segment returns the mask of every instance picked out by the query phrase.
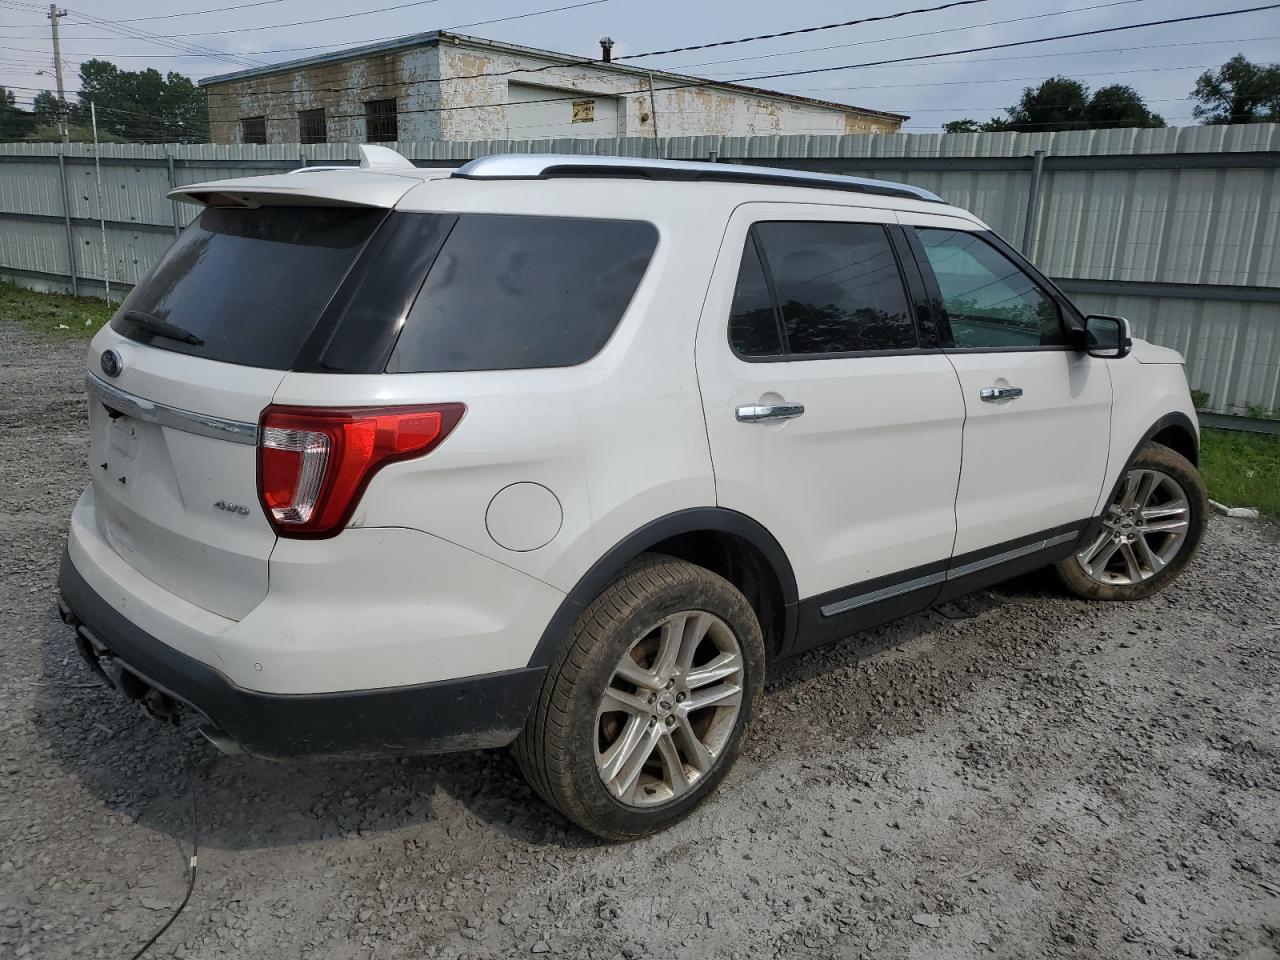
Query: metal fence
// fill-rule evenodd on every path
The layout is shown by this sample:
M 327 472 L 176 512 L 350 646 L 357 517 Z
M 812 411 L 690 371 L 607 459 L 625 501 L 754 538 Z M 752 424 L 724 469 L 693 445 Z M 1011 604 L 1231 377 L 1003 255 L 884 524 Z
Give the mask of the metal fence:
M 1211 396 L 1210 408 L 1222 412 L 1280 408 L 1280 124 L 1019 134 L 796 136 L 402 143 L 395 147 L 421 165 L 455 165 L 477 156 L 508 152 L 546 152 L 704 159 L 787 166 L 904 180 L 935 191 L 951 202 L 970 209 L 1021 248 L 1088 311 L 1126 315 L 1139 335 L 1180 350 L 1188 357 L 1190 382 Z M 311 163 L 356 163 L 355 145 L 102 145 L 99 189 L 92 144 L 0 144 L 0 277 L 45 289 L 102 295 L 109 281 L 114 299 L 140 278 L 191 216 L 194 209 L 165 199 L 174 185 L 287 170 Z

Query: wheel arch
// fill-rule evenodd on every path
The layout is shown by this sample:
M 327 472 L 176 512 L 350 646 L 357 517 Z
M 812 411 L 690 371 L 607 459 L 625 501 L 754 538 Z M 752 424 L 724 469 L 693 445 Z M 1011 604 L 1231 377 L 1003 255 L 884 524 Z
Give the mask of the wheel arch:
M 726 578 L 744 592 L 760 618 L 768 652 L 772 656 L 788 649 L 796 633 L 798 596 L 794 572 L 783 548 L 762 524 L 743 513 L 720 507 L 703 507 L 681 510 L 654 520 L 629 534 L 600 556 L 567 594 L 545 628 L 529 661 L 529 667 L 549 666 L 560 643 L 567 637 L 576 619 L 628 563 L 645 552 L 665 553 L 707 568 Z
M 1188 417 L 1180 413 L 1171 413 L 1161 418 L 1147 433 L 1132 455 L 1136 457 L 1138 449 L 1147 442 L 1156 442 L 1172 449 L 1183 456 L 1195 466 L 1199 467 L 1199 443 L 1198 432 Z
M 1199 437 L 1196 426 L 1186 414 L 1175 411 L 1163 415 L 1150 425 L 1129 453 L 1110 488 L 1105 490 L 1097 508 L 1097 514 L 1083 532 L 1078 543 L 1087 544 L 1097 535 L 1102 523 L 1102 515 L 1118 494 L 1126 476 L 1143 448 L 1149 443 L 1155 442 L 1171 448 L 1185 457 L 1198 468 L 1199 460 Z

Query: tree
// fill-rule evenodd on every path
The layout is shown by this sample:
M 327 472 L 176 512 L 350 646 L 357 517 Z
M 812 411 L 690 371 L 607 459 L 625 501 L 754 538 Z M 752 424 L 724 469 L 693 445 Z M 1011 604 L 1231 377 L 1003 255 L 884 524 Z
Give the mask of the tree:
M 1078 81 L 1060 76 L 1047 79 L 1037 88 L 1025 87 L 1019 102 L 1007 109 L 1008 118 L 1004 129 L 1022 132 L 1036 132 L 1046 130 L 1081 129 L 1087 127 L 1088 88 Z
M 1116 84 L 1101 88 L 1091 94 L 1086 109 L 1086 117 L 1091 128 L 1122 128 L 1126 127 L 1149 128 L 1161 128 L 1166 126 L 1165 120 L 1159 115 L 1152 112 L 1135 89 L 1126 85 Z
M 207 104 L 204 96 L 189 78 L 173 72 L 163 75 L 151 68 L 140 71 L 121 70 L 116 65 L 102 59 L 90 59 L 81 65 L 78 101 L 72 108 L 72 123 L 83 126 L 90 124 L 91 103 L 97 107 L 99 128 L 125 140 L 190 142 L 207 139 Z
M 35 119 L 32 114 L 19 108 L 16 102 L 16 98 L 12 91 L 0 85 L 0 141 L 11 141 L 24 139 L 34 129 Z
M 58 99 L 55 93 L 48 91 L 42 91 L 35 96 L 33 103 L 33 112 L 37 125 L 48 126 L 56 126 L 58 121 Z
M 1025 87 L 1019 101 L 1007 109 L 1005 118 L 996 117 L 983 124 L 968 118 L 944 124 L 944 132 L 1003 131 L 1034 132 L 1044 131 L 1123 127 L 1162 127 L 1166 125 L 1162 117 L 1150 111 L 1136 90 L 1126 85 L 1110 85 L 1090 94 L 1089 87 L 1069 77 L 1057 76 L 1044 81 L 1037 87 Z
M 1266 65 L 1254 64 L 1238 53 L 1216 70 L 1203 73 L 1197 80 L 1190 97 L 1198 102 L 1192 114 L 1204 124 L 1280 122 L 1280 64 L 1274 63 Z

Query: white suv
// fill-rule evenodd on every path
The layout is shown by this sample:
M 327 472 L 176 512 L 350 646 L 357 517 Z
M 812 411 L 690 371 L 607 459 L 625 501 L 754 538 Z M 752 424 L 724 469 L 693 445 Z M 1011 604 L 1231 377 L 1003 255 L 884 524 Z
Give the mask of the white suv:
M 1194 554 L 1206 524 L 1196 422 L 1180 355 L 1131 338 L 1124 320 L 1082 316 L 1056 288 L 974 216 L 906 185 L 769 168 L 572 156 L 492 156 L 451 171 L 419 169 L 385 148 L 363 148 L 362 165 L 192 185 L 171 195 L 205 207 L 91 344 L 91 483 L 73 512 L 59 605 L 89 663 L 155 714 L 195 711 L 215 744 L 276 758 L 390 755 L 513 745 L 522 770 L 540 794 L 578 824 L 606 838 L 637 837 L 684 816 L 716 787 L 737 754 L 768 664 L 1030 569 L 1053 564 L 1071 592 L 1094 599 L 1142 598 L 1170 584 Z

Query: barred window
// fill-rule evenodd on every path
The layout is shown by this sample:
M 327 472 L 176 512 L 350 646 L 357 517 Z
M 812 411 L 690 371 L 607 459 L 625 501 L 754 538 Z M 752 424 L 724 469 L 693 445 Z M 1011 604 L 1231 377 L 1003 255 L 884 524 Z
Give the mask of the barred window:
M 303 110 L 298 112 L 299 124 L 299 142 L 305 144 L 315 144 L 327 142 L 326 114 L 323 108 Z
M 246 144 L 267 144 L 266 127 L 266 118 L 262 116 L 244 118 L 240 119 L 242 142 Z
M 397 120 L 397 107 L 395 99 L 367 100 L 365 104 L 366 122 L 366 141 L 371 143 L 396 141 L 398 137 Z

